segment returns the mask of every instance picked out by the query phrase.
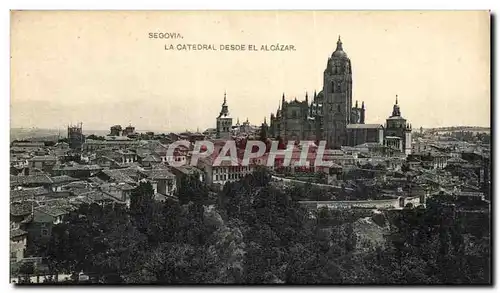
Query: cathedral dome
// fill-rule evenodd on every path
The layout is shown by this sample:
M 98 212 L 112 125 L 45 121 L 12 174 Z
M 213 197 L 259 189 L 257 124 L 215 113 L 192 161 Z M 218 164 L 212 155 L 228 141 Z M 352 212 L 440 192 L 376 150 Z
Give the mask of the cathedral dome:
M 346 53 L 347 52 L 344 52 L 342 47 L 342 43 L 339 35 L 339 38 L 337 44 L 336 50 L 332 53 L 332 58 L 342 58 L 349 59 Z
M 342 50 L 336 50 L 332 55 L 333 58 L 347 58 L 348 60 L 348 57 L 346 53 Z

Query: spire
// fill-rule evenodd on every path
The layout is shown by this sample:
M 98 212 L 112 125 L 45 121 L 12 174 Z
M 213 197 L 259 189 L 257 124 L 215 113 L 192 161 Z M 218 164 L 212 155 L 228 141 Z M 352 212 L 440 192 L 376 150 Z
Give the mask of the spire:
M 268 124 L 267 123 L 266 121 L 266 117 L 264 117 L 264 125 Z
M 356 100 L 355 105 L 356 110 L 358 107 L 358 100 Z
M 285 95 L 283 92 L 282 99 L 282 108 L 284 108 L 285 102 Z
M 315 102 L 317 98 L 317 94 L 315 89 L 313 99 Z
M 395 105 L 393 107 L 392 117 L 399 116 L 401 116 L 399 104 L 398 106 L 398 97 L 396 94 L 396 98 Z
M 337 42 L 337 46 L 336 50 L 339 51 L 343 51 L 341 37 L 340 39 L 340 34 Z
M 221 109 L 221 111 L 218 117 L 219 117 L 219 118 L 223 116 L 225 117 L 229 115 L 228 106 L 227 107 L 226 91 L 224 93 L 224 99 Z
M 308 94 L 306 90 L 305 100 L 306 98 L 306 102 L 308 105 Z
M 364 101 L 362 101 L 362 102 L 362 106 L 361 106 L 363 110 L 365 107 Z

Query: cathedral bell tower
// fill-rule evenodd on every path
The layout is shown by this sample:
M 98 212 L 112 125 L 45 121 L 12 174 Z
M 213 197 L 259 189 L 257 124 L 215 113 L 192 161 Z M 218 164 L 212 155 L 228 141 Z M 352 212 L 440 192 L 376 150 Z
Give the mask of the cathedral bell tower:
M 230 117 L 226 98 L 226 93 L 224 93 L 224 99 L 219 116 L 216 119 L 216 128 L 217 138 L 230 138 L 231 136 L 232 122 L 232 118 Z
M 390 147 L 394 148 L 406 154 L 406 155 L 411 154 L 412 128 L 405 118 L 402 117 L 400 107 L 398 103 L 398 97 L 396 94 L 396 99 L 393 108 L 391 116 L 386 120 L 385 139 L 385 144 Z
M 326 141 L 329 148 L 339 148 L 346 143 L 346 126 L 351 123 L 352 95 L 352 78 L 351 63 L 349 58 L 343 50 L 342 42 L 339 35 L 336 49 L 328 60 L 327 66 L 324 72 L 323 92 L 324 96 L 323 115 L 324 119 L 323 132 L 323 137 Z

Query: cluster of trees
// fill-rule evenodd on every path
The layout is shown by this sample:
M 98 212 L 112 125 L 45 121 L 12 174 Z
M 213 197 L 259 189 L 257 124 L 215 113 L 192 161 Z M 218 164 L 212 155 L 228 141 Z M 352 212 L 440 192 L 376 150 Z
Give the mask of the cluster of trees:
M 93 134 L 86 136 L 86 139 L 93 140 L 99 140 L 104 141 L 105 139 L 105 137 L 104 136 L 100 136 Z
M 239 181 L 228 184 L 215 196 L 195 177 L 185 179 L 179 189 L 179 201 L 158 202 L 153 199 L 153 189 L 149 183 L 142 183 L 133 193 L 130 208 L 115 206 L 83 205 L 69 216 L 64 223 L 53 226 L 51 239 L 47 246 L 39 248 L 48 256 L 50 270 L 59 273 L 84 273 L 94 275 L 103 283 L 161 283 L 165 284 L 224 283 L 280 283 L 303 284 L 376 283 L 489 283 L 489 234 L 470 236 L 463 232 L 462 225 L 444 203 L 430 202 L 427 209 L 409 209 L 381 221 L 381 225 L 392 223 L 392 232 L 385 245 L 368 250 L 359 250 L 354 226 L 357 219 L 340 212 L 318 211 L 312 212 L 296 203 L 305 189 L 282 189 L 270 183 L 270 176 L 266 170 L 259 170 Z

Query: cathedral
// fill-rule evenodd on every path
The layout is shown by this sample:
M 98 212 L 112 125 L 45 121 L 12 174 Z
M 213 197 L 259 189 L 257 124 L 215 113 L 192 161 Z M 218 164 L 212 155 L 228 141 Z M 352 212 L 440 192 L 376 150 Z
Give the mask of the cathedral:
M 353 106 L 352 99 L 352 72 L 351 61 L 343 49 L 342 42 L 339 37 L 336 49 L 329 58 L 323 76 L 323 88 L 319 93 L 315 92 L 310 103 L 307 92 L 303 101 L 293 100 L 287 102 L 283 93 L 281 103 L 276 112 L 271 114 L 270 120 L 269 133 L 271 137 L 282 138 L 287 141 L 294 140 L 325 140 L 328 148 L 338 149 L 342 146 L 352 146 L 371 142 L 386 145 L 406 153 L 411 146 L 411 128 L 400 115 L 399 105 L 395 104 L 393 114 L 387 121 L 386 129 L 380 124 L 365 124 L 365 105 L 362 101 L 360 107 L 357 100 Z

